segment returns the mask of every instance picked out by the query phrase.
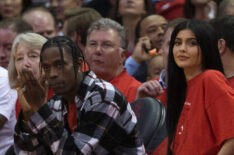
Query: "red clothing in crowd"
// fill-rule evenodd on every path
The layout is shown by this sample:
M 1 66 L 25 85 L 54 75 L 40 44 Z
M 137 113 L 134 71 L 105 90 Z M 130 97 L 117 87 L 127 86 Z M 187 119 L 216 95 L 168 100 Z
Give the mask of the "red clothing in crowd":
M 234 90 L 231 88 L 223 74 L 217 71 L 209 70 L 204 72 L 187 82 L 187 94 L 185 103 L 182 111 L 180 117 L 177 127 L 174 143 L 174 154 L 182 155 L 185 154 L 217 154 L 219 151 L 224 141 L 234 137 L 234 129 L 233 131 L 234 123 Z M 167 139 L 154 151 L 154 155 L 159 155 L 166 150 Z
M 156 13 L 161 15 L 165 17 L 168 21 L 170 21 L 176 18 L 183 17 L 184 17 L 184 14 L 183 13 L 185 0 L 162 0 L 160 1 L 155 3 Z
M 228 78 L 228 80 L 232 88 L 234 89 L 234 76 L 230 78 Z
M 16 105 L 16 117 L 17 119 L 20 112 L 21 108 L 21 106 L 19 102 L 17 98 Z M 54 93 L 53 91 L 49 89 L 48 92 L 47 99 L 48 101 L 51 97 L 52 95 L 53 97 Z
M 109 82 L 115 86 L 115 87 L 119 89 L 121 93 L 123 93 L 130 103 L 131 102 L 132 102 L 136 100 L 136 95 L 138 87 L 142 84 L 141 83 L 127 73 L 125 69 L 121 74 L 114 78 L 110 81 Z
M 68 124 L 70 128 L 71 132 L 74 132 L 77 127 L 77 118 L 76 114 L 77 110 L 76 105 L 75 103 L 68 103 L 68 111 L 67 116 Z

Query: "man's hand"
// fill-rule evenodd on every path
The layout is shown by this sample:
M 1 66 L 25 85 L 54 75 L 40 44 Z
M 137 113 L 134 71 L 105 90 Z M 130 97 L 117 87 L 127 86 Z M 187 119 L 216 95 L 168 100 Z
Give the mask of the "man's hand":
M 154 80 L 150 81 L 144 82 L 139 88 L 138 87 L 136 99 L 146 97 L 151 97 L 155 98 L 159 95 L 163 93 L 163 89 L 159 82 L 157 80 Z
M 23 110 L 24 114 L 26 120 L 44 104 L 46 99 L 46 93 L 47 87 L 46 89 L 44 82 L 43 84 L 40 82 L 44 80 L 36 79 L 35 77 L 30 69 L 23 69 L 18 78 L 20 84 L 20 88 L 17 88 L 19 100 Z
M 140 64 L 141 63 L 145 61 L 150 59 L 150 55 L 144 50 L 149 50 L 151 49 L 151 45 L 150 40 L 148 37 L 143 37 L 139 38 L 139 39 L 136 45 L 136 46 L 132 55 L 132 57 L 136 62 Z

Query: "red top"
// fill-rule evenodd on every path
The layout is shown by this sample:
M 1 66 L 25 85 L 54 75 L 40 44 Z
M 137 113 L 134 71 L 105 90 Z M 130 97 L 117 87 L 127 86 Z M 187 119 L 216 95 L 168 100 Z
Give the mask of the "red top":
M 16 117 L 17 119 L 20 112 L 21 108 L 21 106 L 19 102 L 17 98 L 16 105 Z M 49 89 L 48 91 L 47 100 L 48 101 L 54 94 L 54 92 L 53 91 Z
M 76 111 L 77 113 L 76 104 L 75 103 L 68 103 L 68 112 L 67 116 L 68 124 L 71 130 L 71 132 L 75 132 L 73 131 L 75 130 L 77 126 L 77 122 Z
M 230 78 L 228 78 L 228 80 L 230 85 L 234 90 L 234 76 Z
M 176 132 L 175 139 L 173 143 L 174 147 L 173 151 L 175 155 L 192 154 L 200 154 L 209 155 L 218 153 L 224 141 L 234 137 L 234 129 L 233 131 L 234 123 L 234 91 L 229 85 L 226 79 L 223 74 L 217 71 L 212 70 L 208 70 L 200 74 L 191 80 L 187 82 L 187 94 L 185 103 L 179 119 Z M 158 154 L 158 150 L 165 151 L 165 146 L 162 142 L 162 146 L 159 146 L 154 152 L 155 155 Z M 164 145 L 164 149 L 162 148 Z
M 141 83 L 127 73 L 125 69 L 121 74 L 117 76 L 110 81 L 109 82 L 115 86 L 115 87 L 119 89 L 121 93 L 123 93 L 130 103 L 131 102 L 132 102 L 136 100 L 136 95 L 138 87 L 142 84 Z
M 176 18 L 183 17 L 184 17 L 183 11 L 184 7 L 185 0 L 162 0 L 160 1 L 155 3 L 156 13 L 161 15 L 167 19 L 169 21 L 170 21 Z

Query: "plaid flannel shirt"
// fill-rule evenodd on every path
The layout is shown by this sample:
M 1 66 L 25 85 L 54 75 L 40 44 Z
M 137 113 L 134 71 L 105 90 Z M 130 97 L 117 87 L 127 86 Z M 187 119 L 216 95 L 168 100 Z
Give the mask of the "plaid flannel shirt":
M 19 117 L 15 129 L 15 152 L 18 154 L 62 154 L 66 155 L 71 154 L 119 154 L 138 155 L 145 154 L 145 150 L 141 141 L 138 137 L 138 134 L 135 128 L 137 120 L 135 115 L 125 97 L 111 84 L 100 79 L 97 79 L 95 74 L 91 71 L 85 74 L 86 75 L 75 98 L 75 102 L 77 110 L 77 127 L 73 133 L 71 133 L 68 126 L 66 117 L 67 113 L 67 108 L 66 101 L 61 98 L 63 97 L 56 96 L 52 97 L 48 103 L 43 105 L 37 112 L 33 114 L 27 124 L 31 130 L 25 130 L 22 124 L 22 111 Z

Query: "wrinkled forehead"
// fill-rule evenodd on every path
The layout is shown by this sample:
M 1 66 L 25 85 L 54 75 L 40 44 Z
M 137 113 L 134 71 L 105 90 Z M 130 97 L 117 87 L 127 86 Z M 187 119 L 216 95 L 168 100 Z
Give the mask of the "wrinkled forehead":
M 151 15 L 142 20 L 141 25 L 141 29 L 143 29 L 149 27 L 153 25 L 158 26 L 164 25 L 165 24 L 166 26 L 167 22 L 166 19 L 163 17 L 159 15 Z

